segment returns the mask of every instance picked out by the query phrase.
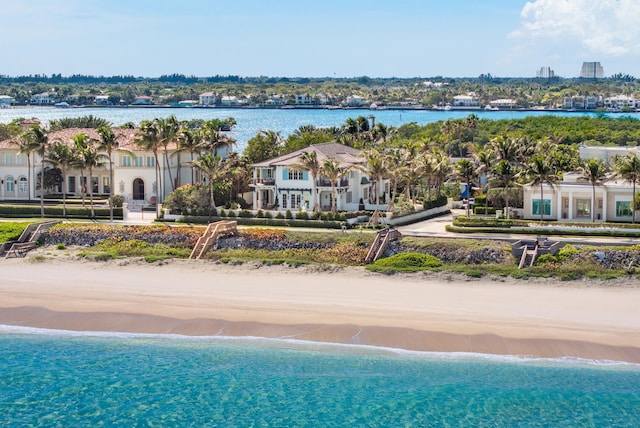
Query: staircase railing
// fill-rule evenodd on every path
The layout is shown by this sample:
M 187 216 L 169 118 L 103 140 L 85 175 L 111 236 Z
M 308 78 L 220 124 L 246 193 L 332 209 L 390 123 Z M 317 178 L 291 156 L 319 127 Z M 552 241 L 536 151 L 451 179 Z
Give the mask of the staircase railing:
M 189 259 L 200 259 L 217 241 L 222 236 L 226 236 L 235 235 L 237 232 L 237 221 L 218 221 L 220 222 L 210 223 L 201 237 L 199 238 L 190 255 Z

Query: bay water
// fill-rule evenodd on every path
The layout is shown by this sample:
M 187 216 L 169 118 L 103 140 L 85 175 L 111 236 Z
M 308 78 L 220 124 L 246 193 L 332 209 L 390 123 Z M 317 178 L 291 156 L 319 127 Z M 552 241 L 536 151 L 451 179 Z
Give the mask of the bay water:
M 421 353 L 379 348 L 251 338 L 228 338 L 79 333 L 1 326 L 0 331 L 0 426 L 16 427 L 129 426 L 310 427 L 445 427 L 449 426 L 480 427 L 640 427 L 640 366 L 627 363 L 532 359 L 482 355 Z

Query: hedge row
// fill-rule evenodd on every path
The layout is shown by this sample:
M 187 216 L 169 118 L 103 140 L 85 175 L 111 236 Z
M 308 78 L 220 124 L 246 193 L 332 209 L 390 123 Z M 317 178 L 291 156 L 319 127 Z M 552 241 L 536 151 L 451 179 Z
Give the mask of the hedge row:
M 447 205 L 448 201 L 446 196 L 444 195 L 432 200 L 426 201 L 425 200 L 422 207 L 426 210 Z
M 234 220 L 240 225 L 271 226 L 286 226 L 299 227 L 320 228 L 341 229 L 343 222 L 332 220 L 311 220 L 289 219 L 265 218 L 233 217 L 235 218 L 212 216 L 213 217 L 203 216 L 183 216 L 181 220 L 188 223 L 205 224 L 210 222 L 230 220 Z
M 621 237 L 634 238 L 640 238 L 640 230 L 633 231 L 631 230 L 626 231 L 599 229 L 556 229 L 529 227 L 514 227 L 510 228 L 490 227 L 468 227 L 453 225 L 446 225 L 445 230 L 449 232 L 460 233 L 491 233 L 498 234 L 502 233 L 513 234 L 520 234 L 544 236 L 552 235 L 565 236 Z
M 42 214 L 40 206 L 32 206 L 0 205 L 0 216 L 16 218 L 25 217 L 38 217 Z M 66 218 L 91 218 L 91 210 L 87 207 L 66 207 Z M 46 217 L 64 217 L 62 207 L 56 206 L 48 206 L 44 205 L 44 213 Z M 110 213 L 108 208 L 94 208 L 95 218 L 109 218 Z M 122 208 L 113 208 L 114 218 L 123 219 Z

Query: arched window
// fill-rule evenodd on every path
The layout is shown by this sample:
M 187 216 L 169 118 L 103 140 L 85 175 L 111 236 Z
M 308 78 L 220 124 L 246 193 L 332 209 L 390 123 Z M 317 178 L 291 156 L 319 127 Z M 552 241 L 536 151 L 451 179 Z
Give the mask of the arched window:
M 15 181 L 13 177 L 12 176 L 8 176 L 6 179 L 6 191 L 9 192 L 15 192 Z
M 19 180 L 19 184 L 18 191 L 21 193 L 26 193 L 28 190 L 27 182 L 27 178 L 25 177 L 20 177 Z

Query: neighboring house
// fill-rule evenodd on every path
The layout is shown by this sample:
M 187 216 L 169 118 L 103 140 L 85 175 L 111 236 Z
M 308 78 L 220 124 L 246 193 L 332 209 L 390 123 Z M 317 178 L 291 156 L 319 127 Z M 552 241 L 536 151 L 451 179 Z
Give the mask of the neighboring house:
M 478 98 L 473 94 L 469 94 L 465 95 L 458 95 L 453 97 L 452 109 L 480 109 L 480 104 Z
M 268 98 L 265 102 L 265 106 L 272 107 L 278 107 L 282 106 L 286 104 L 286 97 L 285 97 L 281 95 L 273 95 Z
M 133 103 L 135 105 L 152 105 L 153 101 L 152 97 L 148 96 L 136 96 Z
M 160 173 L 162 188 L 158 189 L 156 182 L 156 160 L 152 152 L 140 149 L 135 143 L 137 129 L 125 129 L 113 128 L 119 143 L 119 150 L 114 151 L 112 155 L 114 166 L 114 182 L 110 183 L 109 165 L 93 170 L 91 179 L 82 175 L 88 172 L 74 169 L 68 170 L 66 176 L 66 193 L 74 195 L 79 195 L 88 190 L 87 186 L 91 184 L 94 195 L 107 195 L 113 185 L 114 194 L 123 196 L 125 202 L 136 204 L 154 203 L 160 194 L 162 201 L 172 190 L 170 175 L 177 187 L 190 180 L 191 174 L 190 157 L 186 154 L 176 156 L 176 144 L 171 142 L 168 146 L 168 154 L 169 164 L 165 166 L 163 152 L 159 151 Z M 37 182 L 37 176 L 41 170 L 41 158 L 36 155 L 31 155 L 31 166 L 36 170 L 29 174 L 26 155 L 18 153 L 18 148 L 8 140 L 0 141 L 0 200 L 24 200 L 40 196 L 35 183 L 29 183 L 29 178 Z M 91 128 L 71 128 L 49 133 L 49 142 L 60 141 L 71 144 L 73 136 L 82 133 L 87 134 L 89 138 L 99 140 L 99 136 L 96 130 Z M 226 137 L 228 144 L 218 149 L 216 154 L 225 158 L 236 141 Z M 62 186 L 57 189 L 47 189 L 48 193 L 62 193 Z M 22 126 L 34 126 L 32 124 Z
M 639 151 L 639 146 L 588 146 L 582 143 L 579 148 L 579 155 L 581 159 L 589 159 L 593 158 L 605 161 L 614 167 L 616 157 L 623 157 L 632 154 L 638 155 Z
M 347 97 L 345 102 L 347 107 L 361 107 L 364 105 L 364 101 L 363 97 L 356 95 L 351 95 Z
M 199 104 L 203 106 L 213 106 L 217 104 L 218 100 L 218 98 L 215 93 L 211 92 L 206 92 L 199 95 Z
M 0 106 L 9 106 L 15 103 L 15 102 L 14 98 L 6 95 L 0 95 Z
M 568 96 L 563 98 L 563 108 L 568 109 L 596 109 L 602 102 L 601 97 L 589 96 Z
M 95 98 L 95 104 L 98 105 L 107 105 L 111 104 L 109 101 L 109 96 L 107 95 L 97 95 Z
M 30 104 L 41 105 L 47 105 L 51 104 L 55 101 L 54 100 L 50 95 L 49 93 L 39 93 L 41 94 L 36 94 L 31 96 Z
M 325 159 L 336 159 L 343 168 L 350 169 L 346 176 L 336 183 L 337 197 L 337 209 L 343 211 L 356 211 L 362 208 L 373 211 L 376 207 L 376 191 L 380 191 L 380 209 L 385 211 L 389 197 L 389 180 L 385 179 L 380 183 L 373 183 L 371 178 L 355 167 L 364 163 L 360 150 L 336 143 L 325 143 L 315 145 L 272 159 L 257 163 L 252 166 L 254 170 L 252 184 L 254 209 L 275 209 L 283 211 L 290 210 L 295 211 L 300 209 L 309 210 L 313 209 L 312 196 L 313 182 L 309 172 L 292 168 L 299 163 L 302 152 L 315 152 L 321 165 Z M 316 189 L 322 211 L 330 211 L 332 202 L 330 180 L 318 177 Z
M 295 101 L 297 105 L 310 105 L 314 104 L 314 98 L 307 94 L 299 94 L 297 95 L 296 96 Z
M 512 109 L 516 107 L 516 101 L 512 99 L 498 99 L 496 100 L 492 100 L 489 104 L 491 108 L 504 109 Z
M 221 100 L 221 105 L 225 107 L 236 107 L 241 105 L 241 103 L 236 96 L 223 96 Z
M 567 173 L 561 182 L 552 187 L 547 184 L 543 185 L 543 200 L 541 200 L 540 185 L 533 186 L 529 184 L 524 186 L 524 206 L 523 215 L 525 219 L 539 219 L 543 209 L 543 219 L 573 222 L 585 221 L 590 223 L 592 210 L 595 211 L 595 220 L 601 222 L 611 221 L 618 222 L 632 222 L 632 184 L 621 179 L 612 178 L 595 188 L 595 202 L 592 207 L 592 187 L 591 183 L 581 180 L 579 174 L 573 173 Z
M 625 108 L 634 109 L 640 108 L 640 100 L 636 100 L 634 97 L 623 95 L 617 95 L 617 96 L 605 98 L 604 101 L 604 107 L 611 110 L 620 110 Z

